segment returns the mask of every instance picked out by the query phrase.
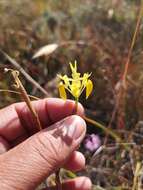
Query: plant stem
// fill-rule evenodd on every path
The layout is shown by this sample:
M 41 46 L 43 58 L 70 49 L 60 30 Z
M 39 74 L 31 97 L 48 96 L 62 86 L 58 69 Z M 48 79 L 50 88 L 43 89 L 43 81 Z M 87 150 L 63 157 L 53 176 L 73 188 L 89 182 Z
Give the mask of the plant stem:
M 75 100 L 75 113 L 73 114 L 77 114 L 78 107 L 78 103 L 79 99 L 77 97 Z
M 135 29 L 128 52 L 123 73 L 121 77 L 122 86 L 121 87 L 119 90 L 117 100 L 116 98 L 116 103 L 112 113 L 111 118 L 107 127 L 108 128 L 110 129 L 111 127 L 111 125 L 114 120 L 118 110 L 120 103 L 123 99 L 124 102 L 125 98 L 124 93 L 126 93 L 125 88 L 127 91 L 126 84 L 127 76 L 129 67 L 132 54 L 133 49 L 135 45 L 136 39 L 137 39 L 140 27 L 143 13 L 143 0 L 141 0 L 141 4 L 138 12 L 137 20 Z M 108 139 L 108 133 L 104 141 L 104 143 L 105 145 Z
M 134 175 L 133 184 L 132 190 L 137 190 L 138 180 L 141 168 L 141 162 L 137 162 L 136 165 L 135 171 Z
M 21 95 L 21 93 L 13 90 L 4 89 L 0 89 L 0 92 L 5 92 L 12 93 L 16 94 Z M 32 95 L 26 94 L 30 97 L 28 98 L 32 98 L 33 100 L 37 100 L 41 99 L 37 97 Z
M 17 62 L 5 52 L 4 51 L 0 49 L 0 51 L 7 59 L 18 71 L 20 71 L 29 82 L 38 89 L 47 97 L 48 96 L 48 92 L 36 81 L 24 70 L 18 62 Z
M 60 169 L 58 169 L 55 174 L 55 178 L 56 186 L 57 190 L 62 190 L 62 185 L 60 177 Z
M 38 115 L 35 110 L 33 106 L 32 105 L 31 101 L 24 87 L 19 78 L 19 72 L 15 70 L 9 69 L 7 70 L 10 71 L 11 71 L 13 77 L 15 82 L 15 85 L 14 85 L 19 92 L 21 96 L 27 105 L 33 117 L 33 119 L 34 119 L 38 130 L 40 131 L 42 128 Z
M 103 125 L 96 121 L 85 116 L 83 116 L 83 119 L 88 122 L 97 127 L 101 129 L 105 132 L 111 136 L 115 139 L 116 139 L 117 142 L 122 142 L 121 138 L 115 133 L 110 129 L 107 128 Z

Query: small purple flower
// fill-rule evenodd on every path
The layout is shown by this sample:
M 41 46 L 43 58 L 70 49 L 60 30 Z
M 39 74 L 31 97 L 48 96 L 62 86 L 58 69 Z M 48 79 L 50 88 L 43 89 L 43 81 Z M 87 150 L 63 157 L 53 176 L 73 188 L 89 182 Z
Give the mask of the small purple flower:
M 84 142 L 84 144 L 85 148 L 91 152 L 93 152 L 97 150 L 100 146 L 101 145 L 101 141 L 98 135 L 92 134 L 90 135 L 88 135 Z

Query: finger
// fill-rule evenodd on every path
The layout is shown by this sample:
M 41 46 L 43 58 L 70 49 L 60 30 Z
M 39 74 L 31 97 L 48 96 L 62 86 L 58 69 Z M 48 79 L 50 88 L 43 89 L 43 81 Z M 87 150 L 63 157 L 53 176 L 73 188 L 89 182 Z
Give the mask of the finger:
M 68 160 L 64 165 L 63 167 L 66 169 L 73 171 L 78 171 L 85 168 L 85 158 L 83 154 L 78 151 L 74 151 Z
M 86 177 L 80 177 L 70 180 L 68 180 L 62 184 L 62 190 L 69 190 L 67 189 L 72 190 L 91 190 L 92 184 L 90 179 Z M 57 188 L 55 187 L 51 187 L 48 189 L 43 189 L 46 190 L 57 190 Z
M 48 176 L 54 171 L 55 171 L 60 167 L 64 165 L 73 152 L 79 145 L 85 135 L 86 129 L 86 125 L 83 119 L 78 116 L 70 116 L 66 118 L 32 136 L 22 143 L 4 154 L 0 156 L 0 167 L 1 165 L 0 173 L 1 189 L 10 189 L 7 187 L 13 187 L 16 189 L 31 189 L 35 189 L 38 184 L 39 184 Z
M 9 150 L 10 146 L 6 140 L 2 137 L 0 135 L 0 154 L 2 154 Z
M 75 171 L 79 171 L 83 169 L 84 169 L 85 165 L 85 158 L 83 154 L 77 151 L 74 151 L 71 155 L 70 157 L 64 165 L 63 168 L 67 169 L 68 170 Z M 0 154 L 2 154 L 8 151 L 10 147 L 10 146 L 1 136 L 0 139 Z
M 27 137 L 27 132 L 31 134 L 30 135 L 37 131 L 36 126 L 31 113 L 28 108 L 25 102 L 21 102 L 23 103 L 17 103 L 0 110 L 1 121 L 0 126 L 0 135 L 2 136 L 9 141 L 14 141 L 15 139 L 19 142 L 18 138 L 23 139 Z M 68 116 L 73 114 L 73 110 L 75 109 L 75 105 L 74 101 L 68 100 L 65 101 L 61 99 L 55 98 L 46 98 L 46 99 L 35 101 L 32 102 L 33 106 L 38 114 L 40 120 L 43 127 L 46 127 Z M 79 115 L 83 115 L 83 108 L 79 103 L 77 114 Z
M 64 165 L 63 167 L 66 169 L 74 171 L 78 171 L 82 169 L 84 169 L 85 165 L 85 158 L 83 154 L 78 151 L 74 151 L 71 155 L 70 157 Z M 2 154 L 6 152 L 10 149 L 10 146 L 6 140 L 2 137 L 0 137 L 0 154 Z

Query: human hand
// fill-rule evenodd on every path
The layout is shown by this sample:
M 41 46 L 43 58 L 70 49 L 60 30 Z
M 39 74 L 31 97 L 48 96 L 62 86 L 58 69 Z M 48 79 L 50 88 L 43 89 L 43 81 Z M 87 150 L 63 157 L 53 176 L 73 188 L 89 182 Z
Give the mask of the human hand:
M 39 132 L 38 132 L 36 128 L 30 112 L 25 103 L 16 103 L 1 110 L 0 111 L 0 173 L 0 189 L 7 190 L 33 190 L 47 177 L 61 167 L 74 171 L 77 171 L 85 167 L 85 158 L 80 152 L 76 151 L 77 148 L 81 142 L 85 135 L 86 129 L 86 125 L 84 121 L 81 117 L 79 117 L 83 115 L 83 108 L 79 104 L 77 113 L 79 116 L 71 116 L 73 112 L 75 106 L 74 102 L 69 100 L 65 101 L 60 99 L 54 98 L 47 98 L 49 99 L 40 100 L 32 102 L 33 105 L 39 116 L 42 125 L 45 129 Z M 85 177 L 79 177 L 62 183 L 62 190 L 68 189 L 73 190 L 91 190 L 91 183 L 89 179 Z M 51 187 L 52 190 L 56 189 L 55 187 Z

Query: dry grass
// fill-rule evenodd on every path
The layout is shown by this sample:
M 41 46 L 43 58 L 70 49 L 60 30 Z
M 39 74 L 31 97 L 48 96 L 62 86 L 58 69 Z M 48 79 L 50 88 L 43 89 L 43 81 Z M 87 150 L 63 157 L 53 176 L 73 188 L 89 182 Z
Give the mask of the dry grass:
M 0 48 L 16 60 L 28 75 L 35 79 L 43 89 L 47 90 L 49 95 L 54 97 L 58 96 L 56 75 L 59 73 L 68 73 L 68 62 L 76 59 L 79 64 L 79 69 L 81 73 L 92 71 L 92 79 L 94 82 L 94 90 L 90 99 L 85 102 L 83 98 L 80 99 L 86 110 L 87 115 L 105 126 L 109 126 L 117 134 L 121 137 L 124 144 L 116 142 L 113 138 L 109 137 L 100 129 L 95 128 L 93 125 L 88 126 L 88 133 L 98 133 L 100 136 L 104 145 L 97 154 L 89 153 L 82 145 L 81 150 L 87 158 L 87 166 L 85 171 L 78 173 L 79 176 L 84 174 L 92 179 L 94 185 L 93 189 L 104 190 L 124 190 L 137 190 L 142 189 L 142 172 L 143 120 L 143 92 L 142 87 L 143 81 L 142 68 L 143 53 L 142 46 L 142 26 L 143 20 L 141 23 L 141 27 L 134 41 L 134 48 L 131 48 L 130 56 L 128 52 L 131 45 L 131 40 L 136 26 L 138 13 L 140 6 L 140 2 L 136 1 L 110 0 L 109 1 L 103 0 L 98 1 L 86 0 L 87 1 L 78 0 L 74 2 L 65 0 L 62 4 L 55 0 L 30 0 L 22 0 L 24 1 L 14 0 L 12 4 L 5 0 L 0 2 L 0 9 L 1 13 L 0 20 L 1 24 L 0 33 L 0 37 L 1 43 Z M 11 89 L 11 81 L 3 73 L 3 67 L 13 67 L 9 61 L 0 53 L 1 58 L 0 65 L 0 89 Z M 42 46 L 54 43 L 59 44 L 59 48 L 48 56 L 44 56 L 34 60 L 32 58 L 35 52 Z M 29 94 L 41 97 L 45 97 L 44 93 L 38 90 L 38 88 L 23 77 L 22 81 Z M 5 92 L 1 92 L 5 95 L 0 95 L 1 107 L 19 100 L 18 96 Z M 122 85 L 121 81 L 122 75 L 127 84 L 120 94 L 119 92 Z M 118 97 L 121 100 L 117 104 Z

